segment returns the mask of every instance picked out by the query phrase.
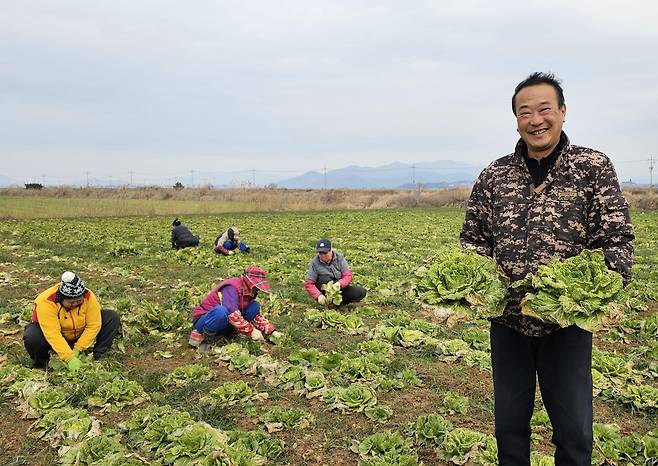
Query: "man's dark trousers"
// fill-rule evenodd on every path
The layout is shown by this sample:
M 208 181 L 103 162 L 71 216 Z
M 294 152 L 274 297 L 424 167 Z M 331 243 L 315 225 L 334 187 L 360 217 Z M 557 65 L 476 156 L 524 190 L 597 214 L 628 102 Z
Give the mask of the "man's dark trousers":
M 591 372 L 592 334 L 575 326 L 560 329 L 541 337 L 526 336 L 506 326 L 492 322 L 490 331 L 495 403 L 495 426 L 499 464 L 503 466 L 528 466 L 530 462 L 530 421 L 533 411 L 536 382 L 538 377 L 542 398 L 553 427 L 552 441 L 556 445 L 555 466 L 589 466 L 591 462 L 593 436 L 592 431 L 592 381 Z

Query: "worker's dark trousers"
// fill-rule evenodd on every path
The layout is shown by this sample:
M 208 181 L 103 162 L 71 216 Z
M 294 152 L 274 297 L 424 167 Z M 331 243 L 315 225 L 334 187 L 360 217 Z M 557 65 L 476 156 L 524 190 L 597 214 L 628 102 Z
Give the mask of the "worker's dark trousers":
M 495 405 L 495 432 L 497 441 L 499 464 L 503 466 L 530 466 L 530 421 L 533 411 L 536 382 L 538 378 L 542 398 L 553 428 L 552 442 L 556 445 L 555 466 L 590 466 L 593 440 L 592 425 L 592 378 L 591 374 L 592 334 L 575 326 L 560 329 L 542 337 L 528 337 L 498 323 L 492 322 L 490 331 Z
M 32 360 L 33 367 L 38 368 L 43 368 L 47 366 L 52 349 L 45 337 L 38 323 L 31 323 L 26 326 L 23 337 L 25 347 Z M 101 328 L 96 338 L 96 342 L 93 348 L 93 355 L 95 359 L 101 359 L 110 348 L 115 337 L 120 327 L 120 317 L 115 311 L 107 309 L 101 309 Z M 72 345 L 76 342 L 68 342 Z
M 341 289 L 342 300 L 341 305 L 344 305 L 355 302 L 358 302 L 365 298 L 367 291 L 362 287 L 357 286 L 351 284 Z M 324 277 L 317 280 L 316 285 L 321 291 L 321 286 L 332 281 L 334 281 L 329 278 Z

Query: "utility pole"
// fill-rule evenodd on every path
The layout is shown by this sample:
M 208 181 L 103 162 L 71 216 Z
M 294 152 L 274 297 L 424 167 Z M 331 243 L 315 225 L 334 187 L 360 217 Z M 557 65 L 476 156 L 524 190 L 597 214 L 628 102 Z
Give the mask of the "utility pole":
M 256 170 L 254 169 L 252 169 L 252 187 L 256 188 L 256 183 L 255 174 Z
M 412 167 L 412 186 L 415 186 L 416 182 L 415 173 L 415 163 L 413 163 L 411 169 Z
M 323 168 L 324 180 L 324 189 L 326 192 L 327 188 L 327 171 L 326 164 Z
M 84 172 L 86 173 L 86 187 L 89 188 L 89 171 Z
M 194 187 L 194 170 L 192 170 L 194 169 L 190 170 L 191 176 L 191 178 L 190 187 Z
M 650 188 L 653 188 L 653 184 L 652 177 L 654 166 L 655 158 L 654 160 L 653 156 L 650 156 L 649 161 L 650 180 Z
M 133 184 L 133 170 L 130 170 L 130 186 L 134 185 Z

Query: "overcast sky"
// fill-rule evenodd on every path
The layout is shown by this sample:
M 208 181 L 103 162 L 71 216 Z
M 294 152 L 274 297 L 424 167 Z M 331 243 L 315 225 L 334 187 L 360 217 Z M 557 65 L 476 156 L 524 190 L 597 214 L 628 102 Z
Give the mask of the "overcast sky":
M 565 130 L 573 143 L 598 148 L 612 157 L 621 179 L 648 179 L 648 157 L 658 157 L 658 4 L 655 0 L 537 1 L 362 1 L 358 0 L 240 1 L 60 0 L 56 1 L 0 0 L 0 175 L 20 181 L 35 180 L 61 184 L 85 178 L 128 180 L 132 170 L 134 182 L 189 177 L 194 169 L 195 184 L 228 176 L 234 181 L 251 178 L 255 168 L 260 179 L 294 176 L 308 170 L 335 169 L 351 164 L 377 166 L 396 161 L 462 160 L 482 167 L 512 150 L 517 137 L 510 101 L 514 86 L 532 71 L 553 71 L 563 82 L 567 107 Z

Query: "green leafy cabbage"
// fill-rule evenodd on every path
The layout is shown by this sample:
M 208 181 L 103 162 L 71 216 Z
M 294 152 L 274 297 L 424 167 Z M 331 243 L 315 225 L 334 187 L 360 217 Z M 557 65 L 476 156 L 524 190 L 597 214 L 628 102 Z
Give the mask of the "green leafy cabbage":
M 419 268 L 416 273 L 416 289 L 421 300 L 431 305 L 466 305 L 473 317 L 478 318 L 486 318 L 500 315 L 505 307 L 508 295 L 507 290 L 509 281 L 499 273 L 496 263 L 492 258 L 479 255 L 469 250 L 440 253 L 436 256 L 430 266 Z
M 375 393 L 367 386 L 359 384 L 354 384 L 347 387 L 334 387 L 326 391 L 323 396 L 323 400 L 330 405 L 330 409 L 337 409 L 343 411 L 350 411 L 361 412 L 367 408 L 376 405 L 377 401 Z
M 285 445 L 283 441 L 276 438 L 261 430 L 247 431 L 242 431 L 237 430 L 228 432 L 229 436 L 228 444 L 239 450 L 249 451 L 268 459 L 269 460 L 274 460 L 281 456 L 285 449 Z
M 128 452 L 116 437 L 108 435 L 99 435 L 83 441 L 83 442 L 71 448 L 66 450 L 60 460 L 62 465 L 79 465 L 90 466 L 95 465 L 106 457 L 116 454 L 123 455 Z
M 71 445 L 80 440 L 88 433 L 92 425 L 92 419 L 84 409 L 65 406 L 65 407 L 54 409 L 46 413 L 35 425 L 35 437 L 48 440 L 52 445 Z
M 440 446 L 442 457 L 447 460 L 459 465 L 465 464 L 478 456 L 478 450 L 486 445 L 487 438 L 485 434 L 464 428 L 455 428 L 447 433 L 444 441 Z
M 144 388 L 135 381 L 122 378 L 117 378 L 100 386 L 88 399 L 89 406 L 101 407 L 105 410 L 116 411 L 127 405 L 137 405 L 151 398 L 144 392 Z
M 417 456 L 413 453 L 411 440 L 405 437 L 398 432 L 385 431 L 373 434 L 365 438 L 359 442 L 355 440 L 352 443 L 351 450 L 359 454 L 360 460 L 359 465 L 410 465 L 417 464 Z
M 539 266 L 536 272 L 513 286 L 523 290 L 530 287 L 531 291 L 526 294 L 521 302 L 521 310 L 523 314 L 531 316 L 546 322 L 555 323 L 564 328 L 574 324 L 588 331 L 594 331 L 607 322 L 618 319 L 623 306 L 617 299 L 623 288 L 623 278 L 619 273 L 609 270 L 606 265 L 602 251 L 585 250 L 578 255 L 564 260 L 552 260 L 548 264 Z
M 453 425 L 439 414 L 433 412 L 432 414 L 419 416 L 415 422 L 411 425 L 410 429 L 419 444 L 432 445 L 430 444 L 438 445 L 442 444 L 448 432 L 449 432 L 453 429 Z
M 263 399 L 267 397 L 267 393 L 256 393 L 245 381 L 227 382 L 210 391 L 208 396 L 201 398 L 200 402 L 222 406 L 230 406 L 242 402 L 258 399 Z
M 364 410 L 365 415 L 370 419 L 379 423 L 384 423 L 390 419 L 393 414 L 393 410 L 389 406 L 381 405 L 376 405 L 378 406 L 369 407 Z
M 315 422 L 315 419 L 313 415 L 303 410 L 294 408 L 289 409 L 278 407 L 274 407 L 261 416 L 260 420 L 266 425 L 267 431 L 271 433 L 286 429 L 300 430 L 305 429 Z
M 322 285 L 321 288 L 325 293 L 324 293 L 328 301 L 334 305 L 340 305 L 342 302 L 342 297 L 340 283 L 336 281 L 337 282 L 330 282 Z
M 455 414 L 466 415 L 468 411 L 469 403 L 468 397 L 463 396 L 455 392 L 451 391 L 447 391 L 444 396 L 442 409 L 446 412 L 450 414 Z
M 40 415 L 44 414 L 50 410 L 63 407 L 67 405 L 67 397 L 62 388 L 48 387 L 32 395 L 27 399 L 28 405 Z
M 189 382 L 196 381 L 200 382 L 209 380 L 213 375 L 209 368 L 200 364 L 191 364 L 175 368 L 172 372 L 165 377 L 164 382 L 167 385 L 183 386 L 188 384 Z
M 167 443 L 167 437 L 177 430 L 194 422 L 191 417 L 187 412 L 175 410 L 168 405 L 162 406 L 157 406 L 153 405 L 146 408 L 135 410 L 128 421 L 121 425 L 122 429 L 128 432 L 128 445 L 137 448 L 145 452 L 158 449 L 162 445 Z

